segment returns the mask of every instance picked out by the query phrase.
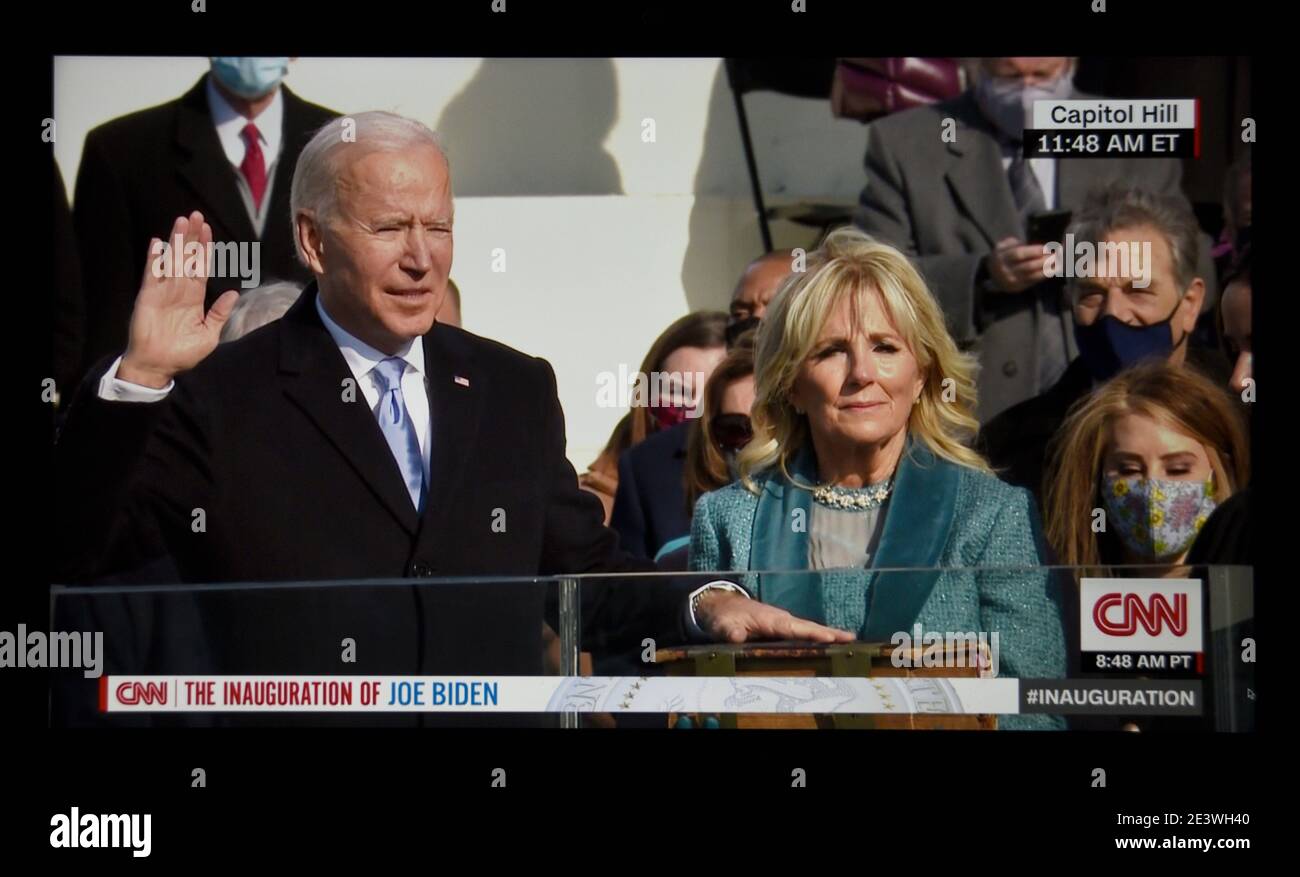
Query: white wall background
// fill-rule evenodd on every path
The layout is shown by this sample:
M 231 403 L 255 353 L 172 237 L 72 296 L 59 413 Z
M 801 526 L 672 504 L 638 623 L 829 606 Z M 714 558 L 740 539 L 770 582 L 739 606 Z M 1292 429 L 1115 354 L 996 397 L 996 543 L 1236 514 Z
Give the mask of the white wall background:
M 440 132 L 450 157 L 457 203 L 456 250 L 452 273 L 463 293 L 465 328 L 550 360 L 555 368 L 568 425 L 569 457 L 580 472 L 592 461 L 623 411 L 596 406 L 597 375 L 624 365 L 633 373 L 654 339 L 670 322 L 692 309 L 725 308 L 738 273 L 761 249 L 734 107 L 720 59 L 300 59 L 294 62 L 285 83 L 299 96 L 346 114 L 382 108 L 417 118 Z M 826 102 L 759 93 L 745 99 L 764 189 L 773 200 L 808 197 L 852 203 L 861 187 L 866 130 L 858 123 L 832 119 Z M 85 134 L 111 118 L 177 98 L 207 70 L 206 58 L 78 57 L 55 58 L 56 156 L 71 194 Z M 774 225 L 777 246 L 809 245 L 812 234 L 794 225 Z M 492 252 L 505 249 L 506 271 L 492 271 Z M 641 139 L 646 119 L 654 121 L 655 143 Z

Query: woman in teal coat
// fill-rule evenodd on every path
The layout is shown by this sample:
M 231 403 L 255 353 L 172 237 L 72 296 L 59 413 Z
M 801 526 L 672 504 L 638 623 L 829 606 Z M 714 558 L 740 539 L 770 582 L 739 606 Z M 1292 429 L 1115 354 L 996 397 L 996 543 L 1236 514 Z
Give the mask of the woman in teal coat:
M 976 429 L 973 358 L 960 352 L 945 329 L 942 312 L 906 256 L 854 229 L 839 229 L 808 257 L 807 270 L 791 274 L 768 309 L 757 340 L 753 439 L 738 457 L 739 481 L 701 497 L 694 509 L 690 554 L 690 569 L 739 573 L 743 594 L 721 587 L 702 593 L 693 605 L 694 617 L 707 636 L 737 642 L 791 631 L 811 638 L 889 642 L 920 625 L 924 632 L 998 634 L 999 676 L 1063 679 L 1066 665 L 1059 592 L 1045 569 L 1041 530 L 1029 491 L 999 481 L 968 444 Z M 1000 728 L 1063 728 L 1063 718 L 1044 715 L 1007 715 L 999 721 Z

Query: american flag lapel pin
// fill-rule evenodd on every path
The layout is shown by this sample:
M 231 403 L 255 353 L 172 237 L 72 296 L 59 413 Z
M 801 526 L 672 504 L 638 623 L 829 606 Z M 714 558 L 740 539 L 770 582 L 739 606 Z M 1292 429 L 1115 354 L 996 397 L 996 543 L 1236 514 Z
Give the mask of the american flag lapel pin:
M 460 375 L 455 375 L 453 379 L 456 384 L 468 388 L 470 383 L 468 378 Z

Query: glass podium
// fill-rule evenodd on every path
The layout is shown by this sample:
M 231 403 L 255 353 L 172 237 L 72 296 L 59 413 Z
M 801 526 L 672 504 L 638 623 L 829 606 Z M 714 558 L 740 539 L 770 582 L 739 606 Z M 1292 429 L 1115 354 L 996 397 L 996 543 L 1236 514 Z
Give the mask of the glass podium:
M 1253 568 L 1199 565 L 1180 569 L 1025 567 L 626 574 L 528 578 L 473 578 L 175 585 L 110 582 L 51 588 L 50 629 L 81 645 L 79 657 L 51 673 L 50 723 L 59 727 L 314 727 L 753 728 L 1202 732 L 1250 732 L 1255 726 Z M 854 634 L 834 643 L 769 638 L 721 643 L 693 623 L 688 594 L 713 580 L 739 584 L 755 599 L 787 608 L 795 615 Z

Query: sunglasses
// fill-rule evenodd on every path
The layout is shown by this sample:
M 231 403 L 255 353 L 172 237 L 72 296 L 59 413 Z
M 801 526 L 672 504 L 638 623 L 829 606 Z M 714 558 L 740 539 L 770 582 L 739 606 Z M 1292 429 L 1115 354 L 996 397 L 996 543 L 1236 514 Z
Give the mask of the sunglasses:
M 746 332 L 757 327 L 761 320 L 757 317 L 748 317 L 741 319 L 732 319 L 726 326 L 724 331 L 725 345 L 728 350 L 734 347 L 741 336 Z
M 752 438 L 752 428 L 750 419 L 748 415 L 731 413 L 719 415 L 712 419 L 710 427 L 715 442 L 721 451 L 738 451 L 747 445 Z

